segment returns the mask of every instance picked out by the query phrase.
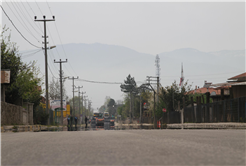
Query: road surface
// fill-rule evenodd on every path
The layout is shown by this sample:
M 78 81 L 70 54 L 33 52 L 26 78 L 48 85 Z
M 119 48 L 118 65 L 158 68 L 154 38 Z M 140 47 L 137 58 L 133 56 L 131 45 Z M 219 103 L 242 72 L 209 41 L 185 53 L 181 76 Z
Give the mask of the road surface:
M 245 139 L 245 130 L 109 130 L 83 131 L 43 132 L 1 133 L 1 159 L 2 165 L 245 165 Z

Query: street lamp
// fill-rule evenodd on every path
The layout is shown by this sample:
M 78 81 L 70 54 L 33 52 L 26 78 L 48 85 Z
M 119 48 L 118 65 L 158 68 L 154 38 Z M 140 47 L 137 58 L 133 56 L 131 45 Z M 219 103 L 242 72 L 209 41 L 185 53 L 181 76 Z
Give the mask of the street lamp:
M 52 49 L 56 47 L 57 46 L 52 46 L 48 49 Z

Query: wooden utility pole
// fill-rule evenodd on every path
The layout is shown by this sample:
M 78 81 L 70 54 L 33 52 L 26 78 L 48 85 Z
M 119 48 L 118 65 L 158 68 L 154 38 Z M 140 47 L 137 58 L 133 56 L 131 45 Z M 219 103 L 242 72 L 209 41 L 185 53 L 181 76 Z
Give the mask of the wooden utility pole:
M 61 114 L 61 125 L 63 125 L 63 99 L 62 86 L 63 88 L 62 83 L 62 63 L 66 63 L 67 62 L 67 58 L 66 61 L 61 61 L 61 58 L 60 61 L 55 61 L 54 59 L 54 63 L 60 63 L 60 96 L 61 100 L 60 105 L 61 110 L 60 108 Z
M 33 21 L 44 22 L 44 42 L 45 48 L 42 49 L 45 49 L 45 76 L 46 92 L 46 113 L 49 114 L 48 104 L 49 100 L 48 87 L 48 67 L 47 52 L 47 42 L 46 38 L 49 36 L 46 36 L 46 22 L 49 21 L 55 21 L 55 16 L 53 16 L 53 19 L 46 19 L 45 20 L 46 16 L 43 16 L 43 19 L 37 20 L 37 16 L 34 17 L 35 20 Z M 49 126 L 50 122 L 48 119 L 48 124 Z

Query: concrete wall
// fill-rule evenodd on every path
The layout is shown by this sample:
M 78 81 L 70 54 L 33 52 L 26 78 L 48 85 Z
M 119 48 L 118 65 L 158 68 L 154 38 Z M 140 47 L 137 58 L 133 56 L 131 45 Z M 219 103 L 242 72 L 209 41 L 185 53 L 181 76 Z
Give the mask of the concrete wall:
M 1 125 L 28 125 L 28 124 L 32 125 L 33 123 L 33 104 L 31 103 L 24 103 L 27 105 L 23 106 L 25 107 L 19 106 L 1 101 Z

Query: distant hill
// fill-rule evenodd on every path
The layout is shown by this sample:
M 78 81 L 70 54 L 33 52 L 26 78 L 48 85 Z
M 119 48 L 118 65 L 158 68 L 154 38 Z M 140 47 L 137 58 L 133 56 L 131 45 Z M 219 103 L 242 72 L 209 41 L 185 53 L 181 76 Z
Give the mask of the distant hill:
M 64 60 L 67 58 L 69 62 L 62 65 L 66 76 L 78 76 L 82 79 L 97 81 L 119 82 L 123 82 L 130 73 L 134 77 L 136 81 L 144 82 L 146 80 L 146 76 L 155 76 L 155 55 L 141 53 L 129 48 L 121 46 L 96 43 L 92 44 L 74 43 L 64 44 L 62 49 L 60 45 L 48 52 L 49 66 L 55 76 L 58 77 L 59 65 L 53 62 L 55 58 Z M 203 86 L 204 80 L 215 83 L 226 81 L 228 78 L 241 73 L 245 71 L 245 50 L 225 50 L 214 52 L 204 52 L 191 48 L 184 48 L 158 54 L 160 57 L 161 75 L 161 82 L 162 86 L 170 85 L 175 79 L 178 83 L 181 73 L 181 63 L 183 63 L 185 80 L 189 79 L 193 85 Z M 105 96 L 110 96 L 116 100 L 122 99 L 121 93 L 119 85 L 112 85 L 96 84 L 84 82 L 76 82 L 77 85 L 83 85 L 85 90 L 100 101 L 104 101 Z M 42 52 L 24 59 L 24 61 L 36 60 L 43 74 L 44 72 L 44 56 Z M 68 91 L 71 95 L 71 86 L 68 86 Z M 71 84 L 70 80 L 65 81 Z M 64 49 L 67 55 L 64 54 L 63 47 Z M 49 76 L 53 75 L 49 72 Z M 56 54 L 59 53 L 60 57 Z M 72 65 L 73 71 L 71 68 Z

